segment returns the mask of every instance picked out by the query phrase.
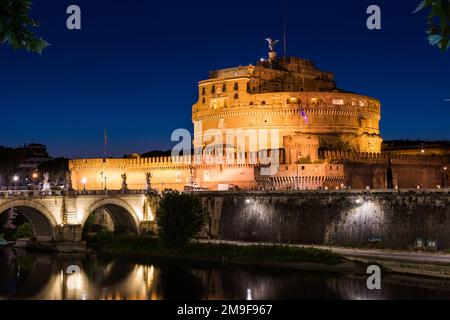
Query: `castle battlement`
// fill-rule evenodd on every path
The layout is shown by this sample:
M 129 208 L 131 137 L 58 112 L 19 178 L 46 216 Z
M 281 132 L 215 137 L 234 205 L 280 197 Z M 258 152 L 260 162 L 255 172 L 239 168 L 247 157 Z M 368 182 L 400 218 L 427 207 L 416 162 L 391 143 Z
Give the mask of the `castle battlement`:
M 446 159 L 444 156 L 434 155 L 413 155 L 409 154 L 387 153 L 366 153 L 364 152 L 360 153 L 348 151 L 330 150 L 319 152 L 319 157 L 327 161 L 340 161 L 343 163 L 347 163 L 351 162 L 356 163 L 372 163 L 370 164 L 380 163 L 387 164 L 391 160 L 392 164 L 406 164 L 429 165 L 442 165 Z

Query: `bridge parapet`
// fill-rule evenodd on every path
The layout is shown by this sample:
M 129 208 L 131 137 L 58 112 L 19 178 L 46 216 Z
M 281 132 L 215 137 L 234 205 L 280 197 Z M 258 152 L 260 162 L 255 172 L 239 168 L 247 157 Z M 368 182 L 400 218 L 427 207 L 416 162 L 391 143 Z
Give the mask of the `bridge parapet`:
M 74 197 L 81 196 L 90 196 L 121 195 L 125 196 L 130 195 L 154 195 L 155 192 L 144 190 L 129 190 L 125 191 L 119 190 L 83 190 L 79 191 L 75 190 L 46 190 L 48 191 L 40 190 L 8 190 L 6 191 L 0 191 L 0 198 L 16 198 L 20 197 L 27 198 L 33 197 L 38 198 L 46 197 L 65 196 L 70 196 Z

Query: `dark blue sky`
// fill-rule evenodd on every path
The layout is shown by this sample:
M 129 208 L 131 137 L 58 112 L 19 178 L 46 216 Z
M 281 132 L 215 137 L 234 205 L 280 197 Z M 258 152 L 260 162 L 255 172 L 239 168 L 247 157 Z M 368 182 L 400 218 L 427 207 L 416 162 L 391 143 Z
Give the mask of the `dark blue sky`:
M 55 156 L 84 157 L 102 156 L 103 130 L 107 127 L 110 155 L 121 156 L 125 153 L 171 148 L 170 135 L 175 128 L 191 128 L 191 107 L 197 97 L 197 81 L 206 78 L 209 70 L 254 63 L 267 52 L 265 37 L 282 38 L 282 2 L 274 0 L 179 1 L 34 0 L 32 16 L 42 23 L 36 32 L 52 44 L 41 56 L 23 51 L 14 52 L 5 45 L 0 46 L 0 109 L 1 113 L 0 144 L 13 146 L 29 142 L 40 142 L 48 145 L 50 153 Z M 328 0 L 318 1 L 288 0 L 288 54 L 313 59 L 319 68 L 334 72 L 340 88 L 376 97 L 382 101 L 382 135 L 384 139 L 404 138 L 417 139 L 450 139 L 450 102 L 443 101 L 450 98 L 450 52 L 443 53 L 426 42 L 424 13 L 411 15 L 420 0 L 384 1 Z M 366 9 L 372 3 L 382 7 L 382 31 L 369 31 L 366 27 Z M 66 7 L 73 3 L 82 8 L 82 31 L 66 30 Z

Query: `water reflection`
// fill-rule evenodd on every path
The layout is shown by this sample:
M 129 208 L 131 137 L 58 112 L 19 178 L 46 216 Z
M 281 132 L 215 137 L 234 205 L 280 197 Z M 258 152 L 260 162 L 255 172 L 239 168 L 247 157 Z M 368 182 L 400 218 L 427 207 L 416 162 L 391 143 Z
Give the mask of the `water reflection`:
M 297 271 L 244 268 L 229 266 L 210 266 L 202 264 L 187 264 L 176 261 L 156 261 L 149 263 L 137 263 L 109 258 L 102 258 L 95 255 L 73 255 L 31 254 L 20 250 L 0 249 L 0 299 L 91 300 L 148 300 L 169 299 L 173 300 L 186 299 L 240 299 L 244 300 L 289 299 L 423 299 L 431 298 L 440 299 L 450 299 L 450 283 L 434 280 L 424 280 L 408 278 L 384 277 L 383 289 L 379 291 L 369 291 L 366 287 L 364 277 L 347 277 L 320 273 L 306 273 Z M 73 273 L 67 273 L 68 268 L 81 271 Z

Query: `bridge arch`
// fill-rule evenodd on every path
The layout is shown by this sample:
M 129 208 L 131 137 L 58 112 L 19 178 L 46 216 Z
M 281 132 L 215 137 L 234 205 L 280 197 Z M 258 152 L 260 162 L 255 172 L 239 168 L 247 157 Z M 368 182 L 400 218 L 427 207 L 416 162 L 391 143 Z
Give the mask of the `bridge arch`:
M 133 208 L 125 201 L 115 198 L 109 198 L 105 199 L 102 199 L 93 203 L 87 210 L 86 214 L 84 216 L 81 225 L 84 229 L 87 220 L 92 213 L 96 210 L 100 208 L 104 208 L 110 216 L 113 222 L 115 228 L 119 227 L 124 229 L 129 230 L 135 233 L 139 233 L 139 225 L 140 225 L 138 216 Z
M 33 228 L 33 231 L 38 241 L 50 241 L 54 240 L 54 228 L 57 224 L 55 218 L 52 214 L 50 210 L 44 205 L 40 204 L 38 200 L 33 200 L 17 199 L 15 200 L 8 201 L 0 205 L 0 214 L 3 214 L 9 210 L 15 208 L 30 222 Z

